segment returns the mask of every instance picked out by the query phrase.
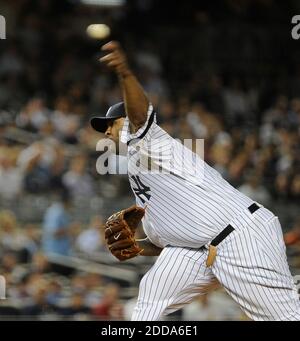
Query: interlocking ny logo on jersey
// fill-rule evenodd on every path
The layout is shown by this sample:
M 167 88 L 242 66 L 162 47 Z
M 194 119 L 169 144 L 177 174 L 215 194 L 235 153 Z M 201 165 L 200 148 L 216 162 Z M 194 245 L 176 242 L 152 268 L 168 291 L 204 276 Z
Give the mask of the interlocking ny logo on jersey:
M 131 176 L 132 179 L 135 183 L 137 188 L 133 188 L 133 190 L 138 197 L 139 197 L 143 204 L 147 201 L 145 199 L 144 201 L 143 195 L 148 201 L 151 197 L 151 195 L 147 192 L 151 192 L 150 187 L 149 187 L 142 183 L 139 176 Z

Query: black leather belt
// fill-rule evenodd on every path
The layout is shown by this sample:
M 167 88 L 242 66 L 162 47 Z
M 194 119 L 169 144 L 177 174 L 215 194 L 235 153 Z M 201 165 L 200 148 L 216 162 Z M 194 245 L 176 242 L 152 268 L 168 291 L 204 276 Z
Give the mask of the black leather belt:
M 209 246 L 209 251 L 207 259 L 206 264 L 208 267 L 212 265 L 215 259 L 217 251 L 217 245 L 219 245 L 230 233 L 234 231 L 234 228 L 229 224 L 212 240 Z M 248 207 L 249 212 L 252 214 L 257 211 L 260 207 L 255 203 L 254 203 Z

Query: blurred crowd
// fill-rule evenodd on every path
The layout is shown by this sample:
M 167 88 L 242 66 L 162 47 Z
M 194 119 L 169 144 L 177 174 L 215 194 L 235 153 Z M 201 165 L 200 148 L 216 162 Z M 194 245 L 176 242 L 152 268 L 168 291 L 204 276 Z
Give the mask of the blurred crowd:
M 136 300 L 136 296 L 132 297 L 124 296 L 124 287 L 117 281 L 113 281 L 108 277 L 86 270 L 81 271 L 53 263 L 48 257 L 52 253 L 66 255 L 70 252 L 71 240 L 73 240 L 73 254 L 79 251 L 83 257 L 100 251 L 107 252 L 104 243 L 104 239 L 100 227 L 102 223 L 101 218 L 97 216 L 92 219 L 89 227 L 81 231 L 76 230 L 69 234 L 64 232 L 71 227 L 66 223 L 58 222 L 63 216 L 67 217 L 67 202 L 64 198 L 48 209 L 41 229 L 34 225 L 18 226 L 15 215 L 11 211 L 5 210 L 0 211 L 0 274 L 6 278 L 7 300 L 0 302 L 0 316 L 7 319 L 11 317 L 15 318 L 30 319 L 36 318 L 40 320 L 55 319 L 98 320 L 130 320 Z M 171 319 L 190 320 L 241 320 L 246 318 L 239 308 L 222 289 L 211 294 L 200 297 L 195 302 L 172 315 Z M 60 233 L 61 238 L 56 238 L 48 230 L 56 226 L 55 234 Z M 57 224 L 48 225 L 49 216 L 56 217 Z M 61 206 L 60 213 L 52 214 L 55 207 Z
M 206 70 L 206 60 L 196 62 L 182 52 L 179 45 L 173 50 L 174 37 L 170 36 L 169 47 L 173 52 L 168 54 L 164 41 L 155 40 L 156 31 L 140 40 L 140 33 L 128 21 L 137 12 L 146 14 L 148 10 L 135 0 L 136 7 L 113 11 L 93 9 L 67 1 L 62 2 L 18 0 L 13 2 L 3 1 L 0 8 L 9 23 L 8 37 L 0 51 L 0 204 L 0 273 L 5 275 L 12 307 L 3 309 L 3 315 L 29 315 L 54 314 L 67 317 L 76 314 L 116 319 L 127 318 L 125 302 L 119 297 L 119 285 L 96 274 L 75 272 L 66 274 L 49 262 L 47 255 L 53 253 L 66 256 L 78 251 L 88 255 L 96 251 L 106 252 L 99 228 L 107 212 L 99 209 L 99 216 L 92 216 L 90 208 L 95 206 L 94 198 L 110 200 L 110 210 L 114 211 L 122 199 L 129 200 L 130 194 L 126 176 L 99 176 L 95 167 L 97 158 L 96 145 L 100 137 L 89 125 L 91 115 L 104 115 L 108 107 L 121 99 L 121 93 L 115 78 L 97 63 L 101 44 L 86 37 L 84 29 L 91 20 L 101 20 L 113 26 L 129 55 L 129 59 L 158 113 L 158 121 L 173 137 L 205 140 L 205 159 L 231 183 L 253 199 L 272 209 L 277 202 L 289 208 L 287 216 L 279 216 L 288 224 L 282 227 L 289 232 L 286 241 L 294 247 L 292 254 L 298 256 L 300 235 L 299 218 L 300 176 L 300 93 L 283 85 L 266 90 L 266 85 L 273 82 L 273 75 L 262 84 L 261 76 L 249 77 L 256 60 L 246 66 L 247 73 L 229 69 L 224 72 L 211 66 L 218 63 L 218 54 L 209 54 L 212 35 L 195 37 L 199 44 L 198 52 L 210 58 L 210 67 Z M 32 221 L 26 221 L 16 212 L 26 197 L 45 197 L 48 201 L 40 216 Z M 213 32 L 208 11 L 200 10 L 195 18 L 197 25 L 205 32 Z M 72 206 L 80 216 L 77 221 L 70 213 Z M 300 76 L 295 72 L 292 84 L 299 84 Z M 239 47 L 231 45 L 231 54 L 238 53 Z M 234 30 L 233 36 L 223 37 L 229 41 L 237 34 Z M 248 44 L 248 54 L 252 52 L 250 40 Z M 146 20 L 145 25 L 151 27 L 151 22 Z M 188 66 L 189 61 L 198 70 Z M 295 266 L 300 267 L 297 257 Z

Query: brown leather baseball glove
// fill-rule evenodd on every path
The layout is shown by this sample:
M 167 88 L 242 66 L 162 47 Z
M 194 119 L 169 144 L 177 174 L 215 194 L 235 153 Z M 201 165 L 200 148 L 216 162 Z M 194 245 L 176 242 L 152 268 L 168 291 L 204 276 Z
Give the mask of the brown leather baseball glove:
M 131 207 L 118 212 L 109 217 L 105 225 L 105 238 L 109 249 L 114 256 L 121 261 L 127 260 L 135 257 L 143 251 L 136 243 L 135 235 L 135 231 L 139 223 L 143 217 L 145 213 L 145 209 L 144 209 L 135 205 Z

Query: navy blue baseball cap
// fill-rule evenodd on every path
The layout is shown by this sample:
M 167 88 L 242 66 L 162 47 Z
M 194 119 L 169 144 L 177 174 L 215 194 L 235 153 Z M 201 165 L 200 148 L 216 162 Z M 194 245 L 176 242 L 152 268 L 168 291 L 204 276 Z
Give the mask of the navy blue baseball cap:
M 99 117 L 95 117 L 91 118 L 90 123 L 93 128 L 94 129 L 99 132 L 104 133 L 107 129 L 109 120 L 114 120 L 122 117 L 126 117 L 126 114 L 124 102 L 121 102 L 114 105 L 109 108 L 106 114 L 106 116 Z

